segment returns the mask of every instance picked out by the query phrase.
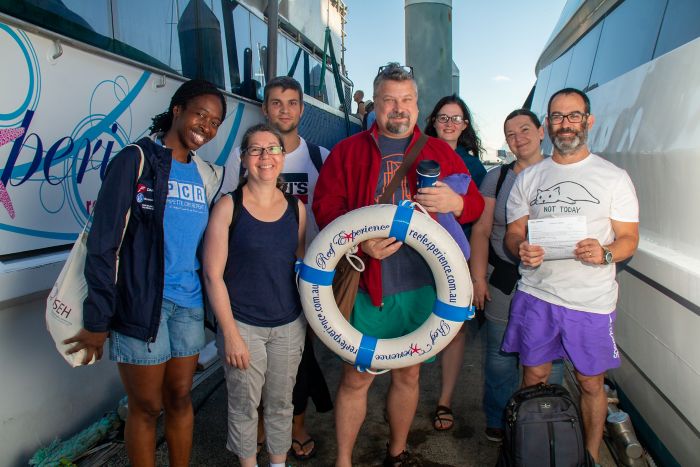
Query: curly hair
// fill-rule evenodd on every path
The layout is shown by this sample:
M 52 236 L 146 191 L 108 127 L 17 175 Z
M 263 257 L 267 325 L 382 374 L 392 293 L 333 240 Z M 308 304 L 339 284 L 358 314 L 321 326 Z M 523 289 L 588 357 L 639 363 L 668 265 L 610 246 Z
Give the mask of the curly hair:
M 426 124 L 424 133 L 430 136 L 437 137 L 437 132 L 434 126 L 438 113 L 446 104 L 457 104 L 461 109 L 467 126 L 458 138 L 457 145 L 463 147 L 469 152 L 479 158 L 484 151 L 480 138 L 478 137 L 474 128 L 471 112 L 465 102 L 455 94 L 443 97 L 439 100 L 426 120 Z
M 202 95 L 213 95 L 220 99 L 222 107 L 222 120 L 226 115 L 226 101 L 222 92 L 213 84 L 204 80 L 195 79 L 183 83 L 172 96 L 169 106 L 167 111 L 157 115 L 152 118 L 152 124 L 149 129 L 150 134 L 167 132 L 171 128 L 173 120 L 173 110 L 175 106 L 182 106 L 184 109 L 192 99 Z

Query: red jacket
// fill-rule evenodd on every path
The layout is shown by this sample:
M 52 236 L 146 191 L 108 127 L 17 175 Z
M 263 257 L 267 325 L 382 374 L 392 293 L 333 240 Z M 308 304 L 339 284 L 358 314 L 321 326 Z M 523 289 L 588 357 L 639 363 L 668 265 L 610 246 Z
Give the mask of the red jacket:
M 345 139 L 336 144 L 323 165 L 315 188 L 312 207 L 318 227 L 322 229 L 338 217 L 352 210 L 374 204 L 380 169 L 381 154 L 377 142 L 378 136 L 376 123 L 370 130 L 361 132 Z M 441 178 L 457 173 L 469 173 L 463 161 L 449 145 L 440 139 L 430 137 L 407 174 L 408 182 L 412 196 L 416 194 L 416 166 L 421 160 L 432 159 L 440 164 Z M 365 255 L 363 259 L 366 265 L 361 281 L 362 289 L 367 290 L 374 305 L 380 306 L 382 299 L 381 265 L 379 261 Z M 456 220 L 462 224 L 472 222 L 478 219 L 484 207 L 484 200 L 472 180 L 464 197 L 464 206 L 461 216 Z M 420 130 L 415 126 L 413 137 L 406 151 L 408 152 L 420 135 Z

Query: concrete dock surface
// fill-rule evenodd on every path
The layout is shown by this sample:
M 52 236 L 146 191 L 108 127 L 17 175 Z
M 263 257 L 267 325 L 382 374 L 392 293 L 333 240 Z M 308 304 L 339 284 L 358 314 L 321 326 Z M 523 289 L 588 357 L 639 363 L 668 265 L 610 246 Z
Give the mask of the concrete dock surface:
M 433 429 L 432 414 L 436 406 L 440 388 L 440 368 L 438 362 L 423 364 L 421 371 L 419 406 L 408 439 L 409 449 L 424 467 L 471 466 L 495 466 L 499 446 L 484 437 L 485 419 L 482 409 L 483 381 L 483 353 L 485 346 L 485 328 L 479 329 L 475 321 L 467 325 L 467 343 L 464 362 L 458 385 L 455 391 L 452 407 L 455 417 L 455 424 L 451 430 L 439 432 Z M 226 390 L 223 378 L 223 369 L 219 368 L 197 386 L 193 392 L 193 402 L 196 412 L 191 466 L 239 466 L 237 458 L 225 448 L 226 436 Z M 384 419 L 385 398 L 391 377 L 386 374 L 376 377 L 370 390 L 367 416 L 358 438 L 353 457 L 353 466 L 380 466 L 384 458 L 389 434 L 388 425 Z M 317 453 L 312 459 L 300 462 L 289 455 L 287 466 L 325 467 L 334 465 L 336 448 L 333 412 L 317 414 L 311 402 L 307 411 L 307 428 L 316 441 Z M 339 381 L 341 365 L 339 359 L 317 340 L 314 350 L 334 396 Z M 125 450 L 121 449 L 105 464 L 113 467 L 129 465 Z M 168 466 L 167 447 L 163 441 L 157 449 L 157 465 Z M 603 443 L 601 465 L 607 467 L 617 465 Z M 270 464 L 267 455 L 263 452 L 258 457 L 258 464 L 262 467 Z M 162 441 L 162 428 L 158 436 Z

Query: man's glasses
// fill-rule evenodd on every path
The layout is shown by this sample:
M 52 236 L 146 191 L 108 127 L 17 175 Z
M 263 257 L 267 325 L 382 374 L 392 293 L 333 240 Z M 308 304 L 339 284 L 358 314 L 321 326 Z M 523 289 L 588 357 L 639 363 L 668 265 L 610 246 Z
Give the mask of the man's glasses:
M 436 116 L 435 120 L 440 123 L 442 124 L 446 124 L 451 120 L 455 125 L 459 125 L 466 121 L 465 120 L 463 116 L 459 115 L 457 115 L 449 116 L 445 114 L 440 114 Z
M 378 70 L 378 75 L 387 70 L 400 70 L 410 75 L 411 78 L 415 77 L 414 76 L 413 72 L 413 68 L 414 67 L 405 65 L 403 66 L 396 64 L 389 64 L 391 65 L 380 66 Z
M 559 124 L 563 123 L 564 119 L 568 120 L 571 123 L 580 123 L 590 114 L 586 113 L 582 113 L 577 111 L 565 115 L 557 113 L 548 115 L 549 121 L 553 124 Z
M 265 152 L 269 155 L 279 155 L 283 154 L 283 146 L 271 146 L 265 147 L 253 146 L 245 148 L 244 152 L 250 156 L 259 157 Z

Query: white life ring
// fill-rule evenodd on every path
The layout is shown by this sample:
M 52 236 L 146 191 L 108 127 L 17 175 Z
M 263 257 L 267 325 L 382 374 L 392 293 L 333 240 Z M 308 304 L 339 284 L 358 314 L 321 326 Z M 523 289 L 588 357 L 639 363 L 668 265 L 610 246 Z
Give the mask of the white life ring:
M 466 261 L 457 243 L 445 229 L 428 215 L 413 209 L 413 203 L 405 202 L 401 205 L 373 205 L 354 210 L 336 219 L 319 233 L 308 247 L 304 260 L 298 265 L 300 298 L 307 320 L 321 341 L 344 360 L 355 365 L 358 370 L 381 369 L 387 370 L 415 365 L 437 354 L 454 338 L 464 322 L 474 316 L 471 306 L 472 286 Z M 391 339 L 380 339 L 360 333 L 342 315 L 335 301 L 331 287 L 336 265 L 341 258 L 366 239 L 394 237 L 418 251 L 426 261 L 434 276 L 437 298 L 431 315 L 419 328 L 404 336 Z

